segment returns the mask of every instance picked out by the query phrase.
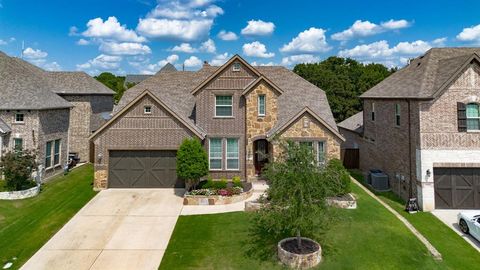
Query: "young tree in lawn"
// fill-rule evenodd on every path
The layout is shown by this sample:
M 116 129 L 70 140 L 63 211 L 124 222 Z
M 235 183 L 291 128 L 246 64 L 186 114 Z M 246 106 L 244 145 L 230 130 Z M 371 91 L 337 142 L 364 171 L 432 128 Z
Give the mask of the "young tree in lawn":
M 268 204 L 259 211 L 254 224 L 263 228 L 268 228 L 268 233 L 274 236 L 277 240 L 287 237 L 296 236 L 297 240 L 298 249 L 302 250 L 302 236 L 315 238 L 326 229 L 327 225 L 331 220 L 331 210 L 327 207 L 325 198 L 332 193 L 331 189 L 337 184 L 333 177 L 329 176 L 329 171 L 322 166 L 318 165 L 313 150 L 308 145 L 291 142 L 282 143 L 282 154 L 278 159 L 268 165 L 266 170 L 265 175 L 271 185 L 267 191 Z M 326 182 L 334 180 L 333 184 Z
M 208 155 L 202 146 L 199 140 L 195 139 L 185 139 L 182 143 L 177 153 L 177 165 L 176 163 L 177 176 L 182 179 L 186 182 L 188 188 L 197 186 L 201 178 L 207 175 L 209 170 L 208 167 Z
M 31 175 L 34 169 L 37 168 L 36 158 L 35 154 L 29 151 L 15 150 L 7 153 L 1 158 L 0 163 L 0 174 L 3 174 L 5 178 L 7 188 L 11 190 L 21 190 L 28 185 L 31 180 Z

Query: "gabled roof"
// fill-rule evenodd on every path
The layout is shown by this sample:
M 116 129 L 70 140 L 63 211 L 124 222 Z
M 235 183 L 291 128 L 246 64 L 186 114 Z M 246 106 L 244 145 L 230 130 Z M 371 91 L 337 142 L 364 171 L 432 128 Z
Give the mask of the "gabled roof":
M 190 93 L 195 94 L 200 90 L 218 75 L 234 62 L 237 61 L 241 63 L 245 66 L 258 77 L 262 76 L 261 75 L 258 71 L 257 69 L 252 66 L 241 57 L 237 54 L 236 54 L 228 61 L 219 68 L 212 74 L 201 83 L 197 86 Z
M 247 94 L 259 84 L 259 83 L 264 82 L 271 87 L 276 91 L 280 94 L 283 94 L 283 90 L 282 90 L 267 78 L 262 75 L 255 80 L 253 81 L 245 87 L 243 93 L 242 91 L 242 95 L 246 95 Z
M 360 98 L 400 98 L 423 99 L 432 99 L 442 92 L 440 88 L 448 86 L 473 59 L 477 59 L 480 54 L 480 48 L 432 48 L 423 55 L 412 60 L 409 65 L 397 71 L 372 88 L 361 95 Z
M 363 111 L 361 111 L 351 116 L 338 124 L 338 127 L 347 130 L 354 132 L 358 134 L 362 134 L 363 132 Z
M 135 74 L 127 74 L 125 80 L 125 84 L 134 83 L 132 84 L 137 84 L 153 76 L 153 75 Z
M 0 120 L 0 134 L 6 134 L 10 132 L 11 132 L 11 128 L 1 119 Z
M 46 72 L 47 76 L 51 82 L 55 87 L 52 91 L 58 94 L 88 95 L 114 95 L 115 92 L 100 82 L 90 76 L 84 72 L 72 72 L 57 71 L 53 72 Z
M 308 114 L 318 121 L 330 131 L 339 138 L 345 142 L 345 138 L 339 133 L 337 129 L 332 127 L 326 122 L 318 115 L 309 108 L 305 107 L 295 115 L 281 125 L 277 125 L 269 131 L 267 133 L 267 138 L 274 138 L 276 134 L 278 134 L 285 130 L 287 128 L 292 124 L 296 122 L 299 118 L 306 114 Z
M 174 65 L 170 64 L 172 63 L 168 63 L 164 65 L 158 72 L 173 72 L 177 71 L 177 70 Z
M 178 114 L 174 111 L 155 95 L 153 94 L 147 89 L 142 94 L 138 96 L 114 115 L 113 117 L 89 137 L 89 139 L 92 139 L 102 132 L 106 128 L 110 125 L 117 119 L 125 113 L 139 101 L 143 98 L 148 95 L 150 97 L 169 113 L 178 120 L 197 136 L 202 140 L 205 136 L 204 132 L 190 121 L 189 121 L 183 116 Z
M 0 94 L 1 100 L 0 105 L 0 109 L 5 110 L 14 109 L 18 109 L 29 110 L 27 109 L 38 110 L 60 108 L 69 108 L 73 106 L 70 103 L 51 91 L 55 87 L 47 77 L 44 71 L 22 60 L 8 56 L 0 51 Z

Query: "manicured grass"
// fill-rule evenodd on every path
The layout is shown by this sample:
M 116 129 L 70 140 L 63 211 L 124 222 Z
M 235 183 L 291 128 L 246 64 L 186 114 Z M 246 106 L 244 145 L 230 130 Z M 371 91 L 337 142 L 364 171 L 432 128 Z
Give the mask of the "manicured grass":
M 437 250 L 442 254 L 443 260 L 442 264 L 451 269 L 475 269 L 479 267 L 480 263 L 480 254 L 473 247 L 447 226 L 432 214 L 428 212 L 419 212 L 414 214 L 410 214 L 404 211 L 405 202 L 395 194 L 392 192 L 376 192 L 376 195 L 407 219 L 418 231 L 424 235 Z M 359 182 L 364 183 L 362 174 L 352 173 L 352 176 L 356 178 Z
M 24 200 L 8 201 L 0 201 L 0 262 L 2 267 L 5 262 L 10 261 L 14 263 L 13 269 L 17 269 L 22 265 L 44 244 L 83 206 L 97 193 L 92 190 L 93 172 L 93 167 L 90 165 L 85 165 L 72 171 L 66 176 L 59 176 L 44 185 L 40 194 L 36 197 Z M 11 261 L 14 256 L 18 260 Z
M 427 250 L 401 222 L 376 201 L 370 197 L 356 185 L 352 185 L 352 190 L 358 197 L 358 208 L 354 210 L 339 210 L 339 218 L 327 234 L 319 241 L 322 246 L 324 257 L 319 269 L 449 269 L 448 265 L 442 262 L 435 261 L 429 254 Z M 172 237 L 159 269 L 283 269 L 276 259 L 275 246 L 273 246 L 267 258 L 261 258 L 255 254 L 255 245 L 249 236 L 250 213 L 237 212 L 224 214 L 191 216 L 181 216 L 178 221 Z

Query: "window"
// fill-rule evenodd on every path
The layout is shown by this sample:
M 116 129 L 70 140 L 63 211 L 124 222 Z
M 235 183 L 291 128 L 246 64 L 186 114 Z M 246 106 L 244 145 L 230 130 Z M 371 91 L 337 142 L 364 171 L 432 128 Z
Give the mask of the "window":
M 264 95 L 259 95 L 258 98 L 258 115 L 261 116 L 265 116 L 266 114 L 266 96 Z
M 300 144 L 302 146 L 304 146 L 311 150 L 313 153 L 314 148 L 313 150 L 313 142 L 309 141 L 301 141 Z
M 45 167 L 48 168 L 52 166 L 51 157 L 52 145 L 52 141 L 50 141 L 46 143 L 46 147 L 45 160 Z
M 222 139 L 218 138 L 211 138 L 209 141 L 209 164 L 210 170 L 221 170 L 222 168 L 222 154 L 223 156 L 222 149 Z
M 395 122 L 396 126 L 400 126 L 400 104 L 395 104 Z
M 480 130 L 480 116 L 479 105 L 475 103 L 469 103 L 471 104 L 467 104 L 466 108 L 467 126 L 467 131 L 478 130 Z
M 23 139 L 19 138 L 14 138 L 14 149 L 15 151 L 19 151 L 23 149 Z
M 373 101 L 371 104 L 371 121 L 375 121 L 375 104 Z
M 238 72 L 239 70 L 240 72 L 240 63 L 236 62 L 234 64 L 233 62 L 232 71 Z
M 233 138 L 229 138 L 228 140 L 227 138 L 226 157 L 226 169 L 229 170 L 238 170 L 239 168 L 239 148 L 238 139 Z
M 24 114 L 22 113 L 16 113 L 15 116 L 15 123 L 24 123 Z
M 55 165 L 59 165 L 60 163 L 60 140 L 58 139 L 54 141 L 54 160 L 53 164 Z
M 325 161 L 325 148 L 326 142 L 324 141 L 319 141 L 318 144 L 317 158 L 319 163 L 324 163 Z
M 145 106 L 144 109 L 144 114 L 151 114 L 152 112 L 152 107 L 150 106 Z
M 215 116 L 218 117 L 232 117 L 233 115 L 233 107 L 232 96 L 215 96 Z

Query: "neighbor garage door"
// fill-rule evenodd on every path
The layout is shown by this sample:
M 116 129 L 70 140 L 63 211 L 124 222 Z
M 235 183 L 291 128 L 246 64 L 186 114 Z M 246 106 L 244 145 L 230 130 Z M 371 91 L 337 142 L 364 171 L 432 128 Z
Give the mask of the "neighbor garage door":
M 480 168 L 434 168 L 435 207 L 438 209 L 467 209 L 480 208 Z
M 177 181 L 176 170 L 176 151 L 110 151 L 109 162 L 109 171 L 108 186 L 111 188 L 161 188 L 182 187 L 181 181 Z

